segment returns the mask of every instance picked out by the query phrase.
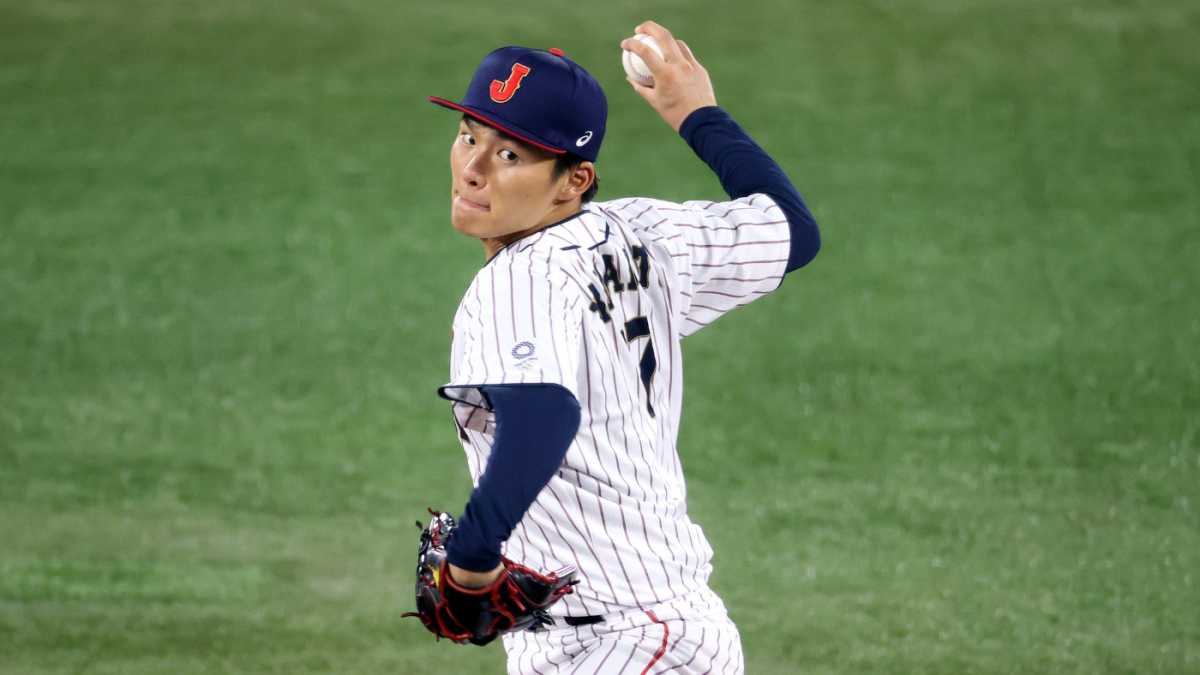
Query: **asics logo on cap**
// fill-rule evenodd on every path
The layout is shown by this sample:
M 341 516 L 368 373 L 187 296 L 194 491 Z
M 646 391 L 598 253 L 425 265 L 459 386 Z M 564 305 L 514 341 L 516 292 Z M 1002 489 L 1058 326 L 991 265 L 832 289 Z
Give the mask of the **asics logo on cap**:
M 510 100 L 518 89 L 523 78 L 531 72 L 530 68 L 519 63 L 515 63 L 512 67 L 511 73 L 507 80 L 503 82 L 499 80 L 493 80 L 490 87 L 490 95 L 492 99 L 498 103 L 504 103 Z
M 590 141 L 593 136 L 593 131 L 588 131 L 576 141 L 576 146 L 581 147 L 585 145 Z

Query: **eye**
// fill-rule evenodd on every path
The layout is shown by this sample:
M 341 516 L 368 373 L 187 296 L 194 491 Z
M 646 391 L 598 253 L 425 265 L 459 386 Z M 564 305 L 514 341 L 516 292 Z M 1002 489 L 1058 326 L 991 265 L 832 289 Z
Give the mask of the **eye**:
M 460 134 L 459 141 L 467 145 L 475 145 L 475 139 L 469 134 L 464 132 Z
M 501 158 L 507 161 L 514 161 L 518 159 L 518 157 L 515 153 L 510 150 L 505 149 L 500 151 L 499 154 Z

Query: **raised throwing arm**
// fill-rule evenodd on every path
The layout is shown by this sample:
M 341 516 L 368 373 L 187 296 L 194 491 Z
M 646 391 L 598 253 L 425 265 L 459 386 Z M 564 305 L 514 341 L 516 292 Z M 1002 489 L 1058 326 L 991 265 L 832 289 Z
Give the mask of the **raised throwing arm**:
M 812 214 L 794 186 L 782 169 L 725 111 L 718 107 L 709 75 L 682 40 L 676 40 L 667 29 L 653 22 L 645 22 L 634 32 L 652 36 L 664 52 L 661 58 L 648 44 L 632 38 L 624 40 L 620 46 L 640 56 L 654 75 L 654 87 L 645 87 L 627 78 L 631 85 L 693 149 L 717 175 L 727 194 L 734 199 L 756 194 L 765 194 L 772 198 L 786 217 L 791 235 L 787 272 L 800 268 L 812 260 L 820 249 L 820 232 Z

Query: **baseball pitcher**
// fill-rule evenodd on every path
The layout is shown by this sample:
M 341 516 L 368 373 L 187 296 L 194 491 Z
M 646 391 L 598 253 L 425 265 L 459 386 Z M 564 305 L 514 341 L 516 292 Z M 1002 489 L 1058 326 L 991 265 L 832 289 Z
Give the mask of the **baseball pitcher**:
M 717 105 L 709 76 L 685 43 L 651 21 L 635 31 L 653 38 L 663 55 L 641 39 L 627 39 L 620 46 L 640 57 L 653 76 L 652 86 L 629 82 L 717 175 L 730 201 L 673 203 L 643 197 L 594 202 L 598 186 L 596 164 L 605 133 L 608 102 L 596 79 L 560 51 L 505 47 L 484 58 L 460 103 L 433 97 L 432 102 L 462 113 L 451 151 L 451 222 L 456 230 L 482 242 L 486 260 L 460 303 L 454 322 L 450 381 L 438 392 L 451 403 L 475 488 L 459 520 L 440 513 L 423 533 L 417 581 L 418 614 L 430 631 L 458 642 L 486 643 L 501 634 L 511 674 L 743 673 L 739 633 L 708 583 L 712 551 L 701 528 L 689 519 L 677 442 L 683 393 L 681 341 L 727 312 L 777 289 L 785 275 L 812 261 L 821 243 L 813 216 L 781 168 Z

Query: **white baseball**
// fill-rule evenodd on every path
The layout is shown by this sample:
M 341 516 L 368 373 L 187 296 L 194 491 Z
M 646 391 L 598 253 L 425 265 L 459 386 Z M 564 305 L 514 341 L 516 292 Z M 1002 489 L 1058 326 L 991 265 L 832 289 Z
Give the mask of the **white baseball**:
M 635 82 L 646 87 L 654 87 L 653 75 L 641 57 L 629 50 L 623 50 L 623 64 L 625 72 Z M 662 58 L 663 53 L 655 39 L 645 34 L 638 34 L 633 37 L 647 44 Z

